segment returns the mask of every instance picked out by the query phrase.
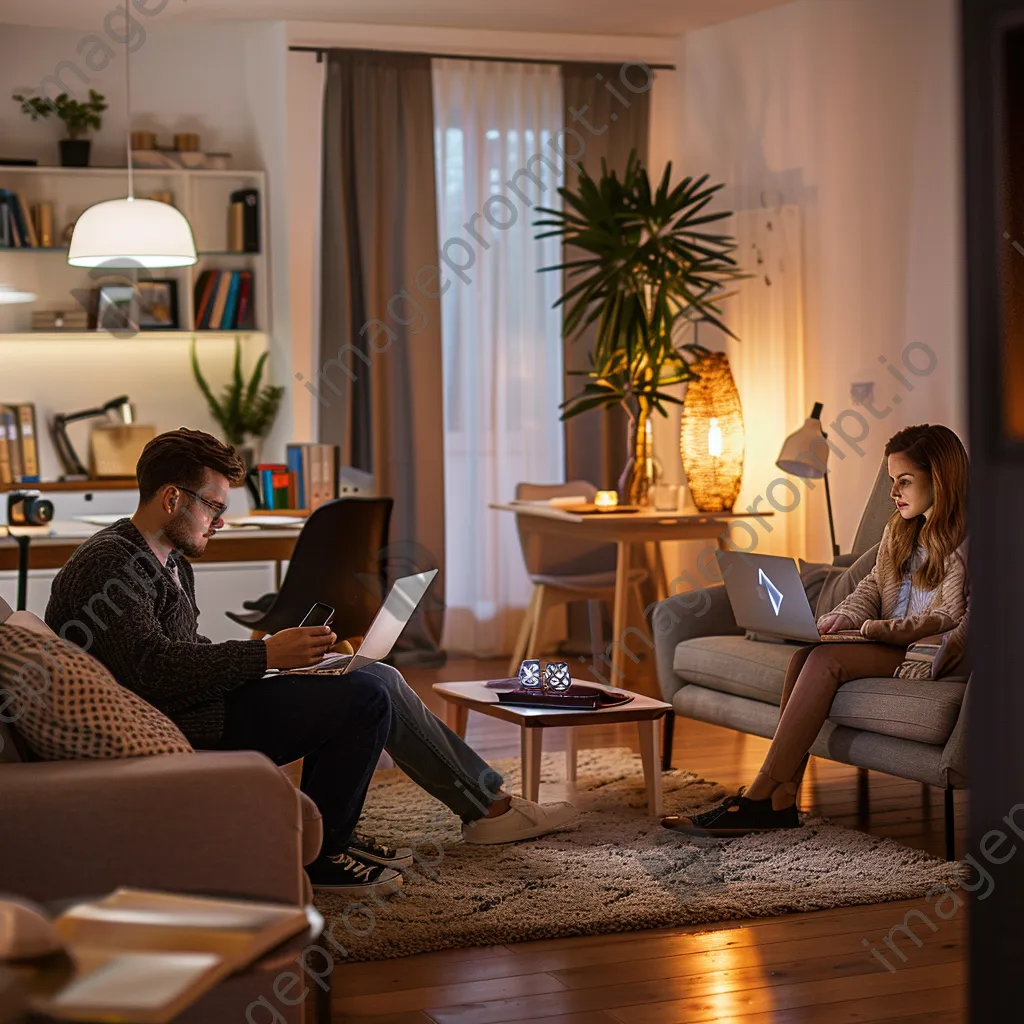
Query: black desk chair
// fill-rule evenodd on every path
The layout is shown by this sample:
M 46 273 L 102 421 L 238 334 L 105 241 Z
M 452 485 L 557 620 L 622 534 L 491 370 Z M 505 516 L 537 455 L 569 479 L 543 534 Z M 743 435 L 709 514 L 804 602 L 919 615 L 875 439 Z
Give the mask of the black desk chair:
M 298 625 L 316 601 L 333 606 L 335 614 L 331 627 L 340 639 L 364 635 L 386 594 L 386 552 L 393 501 L 389 498 L 345 498 L 331 501 L 315 509 L 302 528 L 279 592 L 265 595 L 257 601 L 243 603 L 253 611 L 225 613 L 231 620 L 252 630 L 255 638 Z

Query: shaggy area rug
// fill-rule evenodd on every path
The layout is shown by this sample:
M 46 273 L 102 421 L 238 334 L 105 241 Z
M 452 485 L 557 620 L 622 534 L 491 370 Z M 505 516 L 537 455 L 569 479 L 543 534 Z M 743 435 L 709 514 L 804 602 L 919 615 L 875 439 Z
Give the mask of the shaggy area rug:
M 685 840 L 646 815 L 646 798 L 640 758 L 625 749 L 579 751 L 577 805 L 583 812 L 573 830 L 509 846 L 475 846 L 460 842 L 460 820 L 395 768 L 375 775 L 360 830 L 413 846 L 417 860 L 397 894 L 359 902 L 329 894 L 317 894 L 317 906 L 334 925 L 333 936 L 346 947 L 349 960 L 380 960 L 447 948 L 514 943 L 545 938 L 617 932 L 815 910 L 920 897 L 956 878 L 956 866 L 896 842 L 814 819 L 801 828 L 731 840 Z M 663 775 L 666 814 L 704 809 L 726 795 L 719 785 L 676 769 Z M 564 755 L 545 754 L 541 780 L 564 779 Z M 496 761 L 510 792 L 519 792 L 519 760 Z

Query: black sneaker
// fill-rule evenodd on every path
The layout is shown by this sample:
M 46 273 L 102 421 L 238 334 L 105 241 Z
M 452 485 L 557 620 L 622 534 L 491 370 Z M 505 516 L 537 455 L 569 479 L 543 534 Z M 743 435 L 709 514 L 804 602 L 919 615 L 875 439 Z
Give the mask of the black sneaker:
M 402 886 L 403 879 L 400 873 L 393 869 L 367 863 L 345 851 L 335 855 L 322 855 L 305 868 L 315 890 L 353 896 L 361 896 L 379 892 L 383 895 L 392 893 Z
M 662 819 L 663 827 L 685 834 L 726 838 L 786 828 L 801 827 L 795 803 L 781 810 L 773 809 L 771 797 L 761 800 L 750 800 L 741 793 L 729 797 L 719 805 L 711 810 L 690 816 L 673 815 Z
M 346 851 L 357 859 L 367 863 L 397 870 L 412 866 L 414 858 L 412 849 L 407 847 L 396 847 L 383 843 L 365 835 L 355 834 L 350 840 Z

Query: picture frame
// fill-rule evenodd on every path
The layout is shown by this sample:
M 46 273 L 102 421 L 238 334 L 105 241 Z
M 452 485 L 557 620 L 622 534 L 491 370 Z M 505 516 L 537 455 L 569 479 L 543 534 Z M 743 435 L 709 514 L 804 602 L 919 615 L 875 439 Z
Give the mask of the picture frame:
M 176 330 L 180 327 L 177 281 L 173 279 L 160 279 L 136 282 L 136 323 L 140 331 L 157 330 Z

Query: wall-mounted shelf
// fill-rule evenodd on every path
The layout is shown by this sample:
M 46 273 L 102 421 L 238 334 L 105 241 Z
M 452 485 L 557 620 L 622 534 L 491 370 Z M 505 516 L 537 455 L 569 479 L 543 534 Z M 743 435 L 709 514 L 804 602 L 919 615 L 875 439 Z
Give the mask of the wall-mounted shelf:
M 67 167 L 56 165 L 12 165 L 0 163 L 0 174 L 12 174 L 79 177 L 83 178 L 119 176 L 127 180 L 127 166 Z M 260 171 L 240 169 L 215 170 L 210 169 L 166 168 L 145 168 L 133 167 L 133 176 L 149 177 L 156 176 L 169 177 L 200 176 L 211 179 L 219 177 L 245 177 L 264 173 Z
M 192 267 L 140 272 L 141 280 L 173 279 L 178 285 L 177 320 L 187 330 L 196 324 L 195 287 L 203 271 L 245 271 L 253 273 L 252 300 L 253 322 L 260 331 L 270 328 L 271 267 L 266 238 L 267 216 L 266 173 L 258 170 L 204 170 L 147 168 L 135 170 L 135 195 L 142 198 L 166 192 L 191 224 L 200 261 Z M 0 334 L 30 330 L 33 311 L 81 307 L 89 291 L 105 284 L 120 284 L 138 272 L 99 268 L 92 270 L 67 266 L 67 229 L 88 207 L 106 200 L 123 198 L 127 189 L 126 167 L 67 168 L 52 166 L 0 166 L 0 187 L 16 192 L 28 206 L 45 201 L 53 205 L 53 245 L 46 247 L 0 247 L 0 280 L 38 296 L 34 303 L 0 307 Z M 230 194 L 240 189 L 256 189 L 259 194 L 260 247 L 258 252 L 239 252 L 228 249 Z
M 69 250 L 67 246 L 50 246 L 22 247 L 0 246 L 0 255 L 32 255 L 46 253 L 60 253 L 66 255 Z M 201 258 L 208 256 L 237 257 L 258 257 L 263 254 L 259 251 L 215 250 L 197 250 L 197 255 Z
M 46 481 L 35 483 L 0 484 L 0 494 L 18 490 L 37 490 L 43 492 L 79 492 L 129 490 L 135 490 L 138 486 L 135 477 L 127 478 L 109 478 L 67 481 Z
M 101 342 L 150 344 L 157 342 L 191 343 L 192 339 L 202 342 L 213 341 L 219 342 L 241 340 L 243 344 L 254 340 L 266 343 L 268 338 L 264 332 L 254 331 L 227 330 L 223 331 L 143 331 L 128 335 L 120 335 L 102 331 L 60 331 L 50 332 L 32 331 L 0 334 L 0 344 L 51 342 L 67 342 L 82 344 Z

